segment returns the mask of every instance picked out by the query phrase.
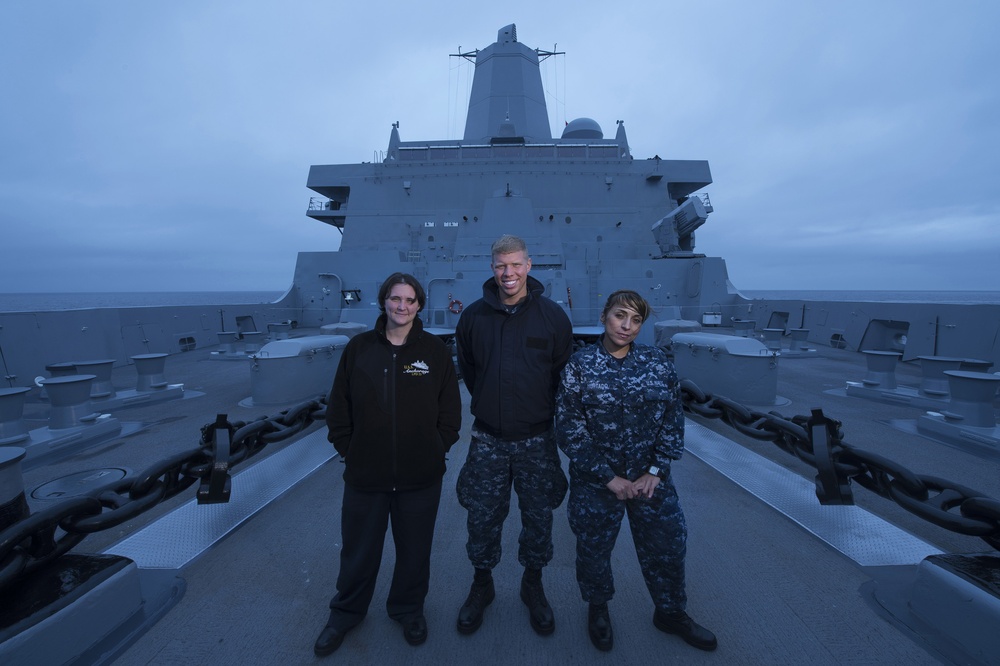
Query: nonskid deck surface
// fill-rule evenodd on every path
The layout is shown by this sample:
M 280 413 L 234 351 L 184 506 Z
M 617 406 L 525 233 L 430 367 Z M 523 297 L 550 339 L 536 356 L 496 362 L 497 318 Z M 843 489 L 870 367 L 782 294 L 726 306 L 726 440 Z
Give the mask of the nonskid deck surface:
M 978 539 L 953 534 L 918 519 L 891 503 L 856 487 L 863 527 L 854 527 L 843 553 L 809 531 L 815 528 L 770 506 L 788 500 L 822 516 L 810 491 L 813 470 L 767 442 L 750 442 L 719 422 L 688 418 L 688 452 L 673 470 L 689 526 L 688 582 L 690 614 L 719 634 L 720 648 L 706 655 L 652 628 L 652 606 L 642 582 L 626 527 L 615 552 L 616 596 L 609 607 L 616 633 L 612 659 L 653 659 L 669 663 L 872 663 L 936 663 L 936 657 L 873 610 L 871 599 L 860 591 L 880 564 L 904 569 L 926 551 L 977 552 L 988 550 Z M 222 539 L 200 535 L 186 558 L 143 564 L 158 548 L 147 544 L 129 553 L 141 566 L 179 567 L 187 589 L 179 604 L 117 660 L 116 664 L 313 662 L 312 643 L 326 619 L 337 572 L 342 467 L 318 425 L 296 443 L 270 446 L 262 457 L 234 470 L 238 474 L 258 463 L 257 477 L 273 476 L 282 450 L 297 460 L 305 449 L 319 460 L 276 499 Z M 427 601 L 429 641 L 416 649 L 404 643 L 399 627 L 384 615 L 384 601 L 393 559 L 389 536 L 380 581 L 369 615 L 331 659 L 351 663 L 402 662 L 560 663 L 606 659 L 590 645 L 586 632 L 586 607 L 579 597 L 573 565 L 574 541 L 562 506 L 555 514 L 555 557 L 543 577 L 558 625 L 554 635 L 543 639 L 531 631 L 518 591 L 516 500 L 504 534 L 504 559 L 495 573 L 498 594 L 479 633 L 462 637 L 453 628 L 472 575 L 465 553 L 465 513 L 455 498 L 454 485 L 468 442 L 468 417 L 463 436 L 451 453 L 435 540 L 431 591 Z M 875 404 L 827 393 L 863 376 L 864 361 L 859 355 L 825 349 L 819 358 L 782 362 L 778 393 L 792 402 L 774 409 L 789 417 L 822 405 L 828 416 L 844 421 L 845 441 L 896 459 L 917 472 L 945 477 L 998 497 L 995 466 L 965 452 L 890 428 L 889 419 L 917 418 L 919 409 Z M 204 351 L 170 357 L 167 378 L 206 395 L 170 404 L 122 410 L 117 418 L 146 424 L 142 433 L 91 449 L 70 460 L 24 473 L 26 489 L 78 469 L 126 466 L 136 470 L 170 452 L 195 446 L 200 427 L 222 412 L 242 421 L 276 411 L 237 406 L 250 393 L 249 364 L 213 362 Z M 181 533 L 199 534 L 212 507 L 190 508 L 190 520 L 203 525 L 185 530 L 183 509 L 160 523 L 152 521 L 191 500 L 192 490 L 124 526 L 90 536 L 76 550 L 80 552 L 116 552 L 115 544 L 149 523 L 147 539 L 164 533 L 171 518 Z M 746 461 L 719 463 L 720 449 L 738 451 L 731 438 L 773 463 L 767 475 L 746 471 Z M 781 501 L 764 500 L 730 480 L 734 473 L 765 484 Z M 240 476 L 235 477 L 232 504 L 263 502 L 244 490 Z M 900 367 L 900 384 L 920 382 L 910 368 Z M 892 561 L 864 554 L 888 548 Z M 880 529 L 881 518 L 905 530 Z
M 720 635 L 720 649 L 708 656 L 652 628 L 652 607 L 638 571 L 627 528 L 615 553 L 618 594 L 610 606 L 616 630 L 615 657 L 627 660 L 654 657 L 658 663 L 788 663 L 843 664 L 857 644 L 866 645 L 866 657 L 894 663 L 936 663 L 930 655 L 875 614 L 857 589 L 869 579 L 862 567 L 782 517 L 691 455 L 675 471 L 690 527 L 688 566 L 690 612 Z M 327 617 L 326 605 L 336 579 L 338 547 L 339 465 L 334 458 L 184 570 L 189 591 L 174 610 L 120 658 L 116 664 L 180 663 L 187 658 L 202 663 L 307 663 L 313 661 L 311 645 Z M 602 657 L 590 644 L 586 632 L 586 607 L 578 596 L 573 564 L 573 538 L 561 508 L 555 524 L 556 556 L 543 575 L 549 599 L 558 617 L 555 635 L 538 638 L 529 627 L 526 611 L 517 594 L 520 570 L 516 563 L 517 516 L 512 516 L 505 529 L 505 559 L 495 573 L 498 594 L 479 633 L 461 637 L 453 626 L 472 574 L 464 552 L 464 512 L 451 492 L 442 504 L 435 545 L 432 588 L 426 609 L 431 634 L 426 644 L 415 649 L 404 643 L 398 626 L 384 615 L 384 601 L 393 559 L 391 545 L 386 549 L 382 575 L 369 616 L 331 660 L 349 663 L 588 663 Z M 120 552 L 158 566 L 187 562 L 188 552 L 174 560 L 178 537 L 202 537 L 176 523 L 162 535 L 163 552 L 135 553 L 127 540 Z M 892 562 L 916 562 L 932 548 L 904 534 L 905 545 Z M 712 449 L 720 444 L 713 433 L 692 425 L 689 434 L 695 448 Z M 321 432 L 300 440 L 303 448 L 324 446 Z M 453 483 L 459 464 L 453 460 L 445 485 Z M 781 481 L 795 485 L 797 477 L 787 472 Z

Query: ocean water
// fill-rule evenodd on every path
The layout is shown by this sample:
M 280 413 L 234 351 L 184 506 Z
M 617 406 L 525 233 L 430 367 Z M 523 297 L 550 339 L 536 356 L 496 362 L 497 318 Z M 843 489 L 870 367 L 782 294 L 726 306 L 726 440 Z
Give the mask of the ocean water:
M 1000 292 L 994 291 L 890 291 L 846 290 L 740 290 L 741 294 L 748 298 L 804 300 L 881 302 L 898 302 L 915 303 L 919 302 L 965 304 L 1000 304 Z
M 93 292 L 71 293 L 0 293 L 0 312 L 46 311 L 85 308 L 185 305 L 242 304 L 271 303 L 283 295 L 282 291 L 243 291 L 210 292 Z
M 269 303 L 284 295 L 279 291 L 246 291 L 214 292 L 98 292 L 76 293 L 0 293 L 0 312 L 41 311 L 85 308 L 184 305 L 242 304 Z M 847 291 L 819 290 L 741 290 L 741 294 L 748 298 L 890 302 L 985 303 L 1000 304 L 1000 292 L 992 291 Z

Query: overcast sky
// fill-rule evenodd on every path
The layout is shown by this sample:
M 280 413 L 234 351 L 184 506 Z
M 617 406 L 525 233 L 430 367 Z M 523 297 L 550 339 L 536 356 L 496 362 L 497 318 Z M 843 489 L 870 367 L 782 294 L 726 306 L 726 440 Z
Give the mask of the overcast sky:
M 6 0 L 0 14 L 0 292 L 285 290 L 290 284 L 296 253 L 337 248 L 339 232 L 307 217 L 309 165 L 369 161 L 387 145 L 392 122 L 399 121 L 402 140 L 461 138 L 471 66 L 447 54 L 489 46 L 502 26 L 516 22 L 519 42 L 567 53 L 542 65 L 554 135 L 567 119 L 593 117 L 613 137 L 616 119 L 624 119 L 634 156 L 709 160 L 714 182 L 707 190 L 716 210 L 696 235 L 697 251 L 726 258 L 732 282 L 743 289 L 1000 290 L 1000 4 L 994 0 L 687 1 L 605 2 L 400 3 L 287 0 L 283 2 Z

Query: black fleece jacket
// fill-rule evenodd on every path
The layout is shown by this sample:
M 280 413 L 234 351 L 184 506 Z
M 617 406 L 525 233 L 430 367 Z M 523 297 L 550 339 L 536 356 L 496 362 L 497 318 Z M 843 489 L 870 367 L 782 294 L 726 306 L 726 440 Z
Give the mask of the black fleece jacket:
M 435 484 L 445 473 L 445 454 L 457 440 L 461 424 L 461 404 L 454 364 L 448 347 L 437 337 L 424 331 L 420 320 L 416 318 L 404 346 L 393 346 L 384 335 L 386 317 L 383 313 L 376 323 L 375 330 L 355 335 L 344 349 L 329 397 L 327 410 L 328 438 L 345 461 L 344 481 L 357 489 L 372 491 L 415 490 Z
M 551 428 L 554 414 L 555 396 L 561 372 L 573 352 L 572 324 L 560 305 L 543 296 L 544 286 L 529 274 L 527 278 L 528 298 L 511 311 L 501 303 L 496 282 L 491 278 L 483 284 L 483 297 L 464 309 L 456 328 L 459 366 L 465 383 L 472 397 L 471 408 L 476 427 L 504 439 L 519 440 L 543 433 Z

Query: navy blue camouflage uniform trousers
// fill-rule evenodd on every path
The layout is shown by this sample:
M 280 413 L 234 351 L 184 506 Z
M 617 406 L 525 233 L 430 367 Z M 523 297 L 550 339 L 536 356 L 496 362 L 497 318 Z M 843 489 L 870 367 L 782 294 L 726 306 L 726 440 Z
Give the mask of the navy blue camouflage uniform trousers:
M 567 481 L 562 471 L 554 436 L 551 429 L 542 434 L 518 440 L 501 439 L 473 426 L 467 461 L 461 471 L 457 485 L 460 504 L 469 511 L 467 552 L 471 563 L 477 569 L 493 569 L 500 562 L 502 527 L 509 512 L 512 485 L 519 498 L 522 528 L 519 537 L 519 563 L 526 568 L 541 569 L 553 558 L 552 530 L 553 510 L 561 504 L 567 489 Z
M 570 459 L 570 497 L 567 507 L 571 529 L 577 537 L 577 577 L 584 602 L 603 604 L 612 598 L 615 590 L 610 561 L 623 516 L 627 513 L 642 574 L 656 608 L 668 614 L 686 609 L 685 575 L 686 523 L 669 471 L 671 461 L 681 458 L 683 450 L 683 411 L 677 374 L 663 350 L 647 345 L 633 343 L 622 360 L 609 355 L 600 341 L 576 353 L 565 367 L 557 396 L 556 433 L 558 444 Z M 650 499 L 643 496 L 621 501 L 605 485 L 617 476 L 634 482 L 652 466 L 660 467 L 662 479 Z

